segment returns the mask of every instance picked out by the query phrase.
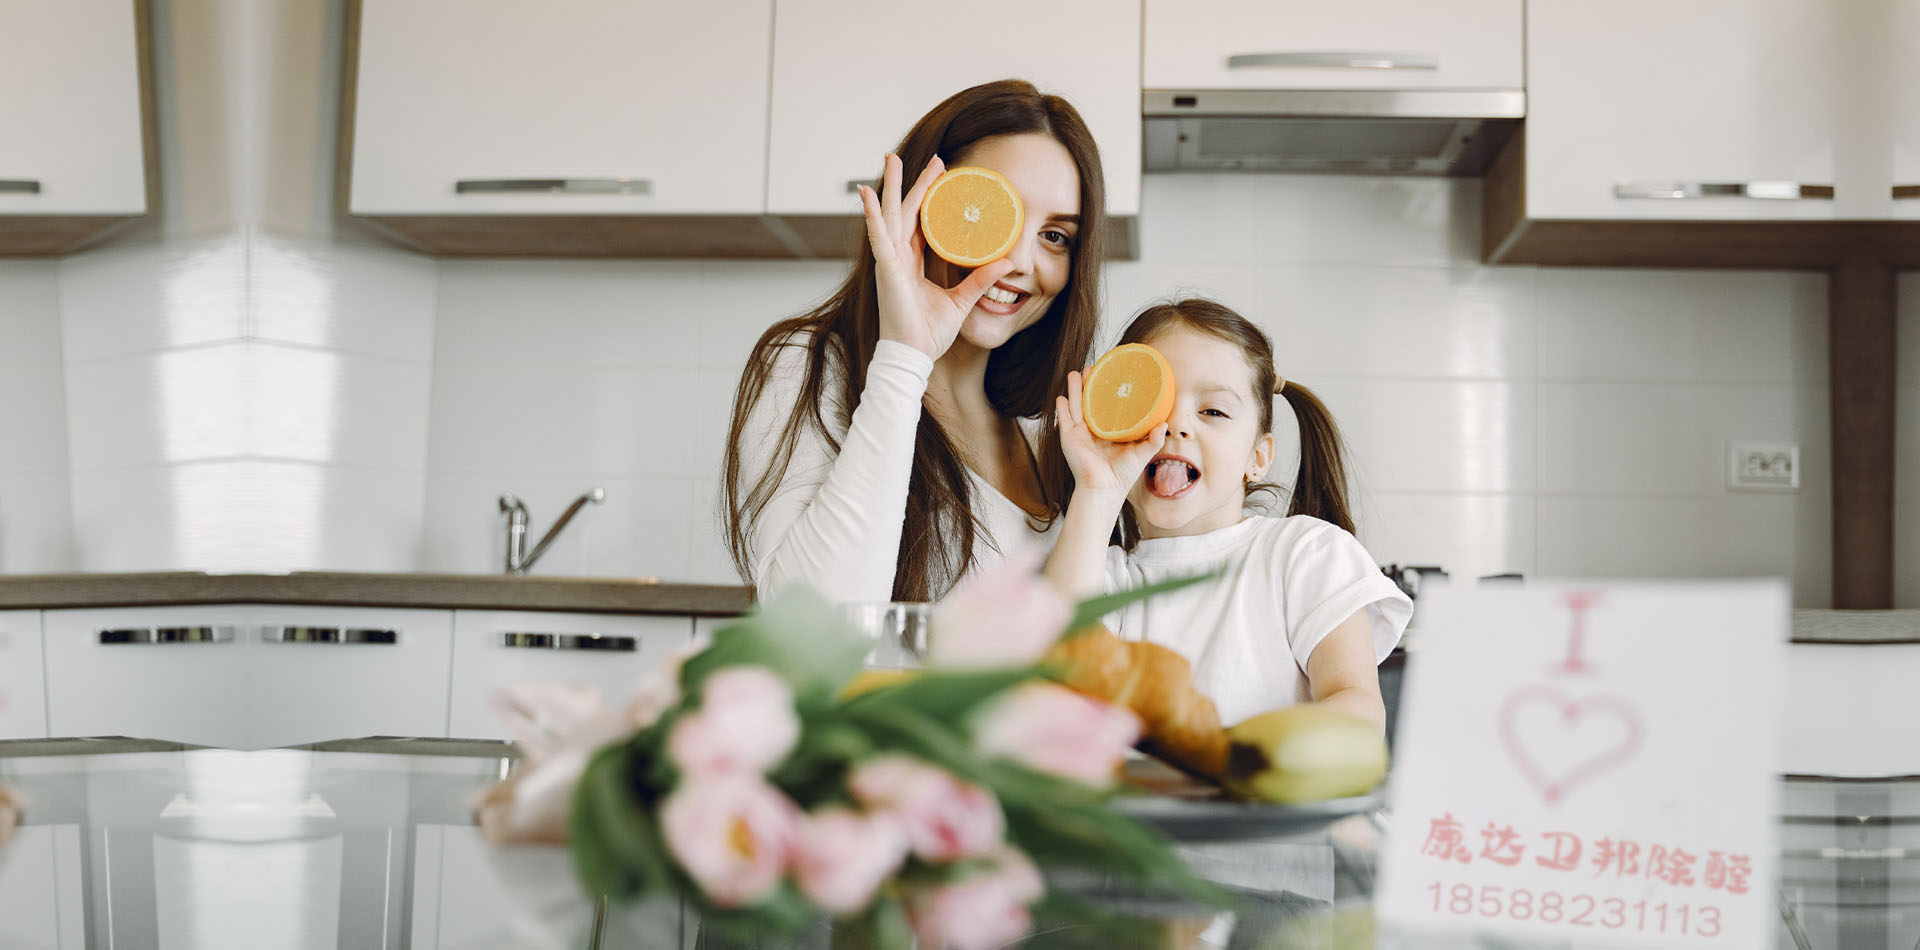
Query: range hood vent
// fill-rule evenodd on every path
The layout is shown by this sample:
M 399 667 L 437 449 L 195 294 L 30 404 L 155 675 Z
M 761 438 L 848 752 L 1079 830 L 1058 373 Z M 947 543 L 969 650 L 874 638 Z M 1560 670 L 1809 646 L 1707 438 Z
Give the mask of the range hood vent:
M 1237 171 L 1470 176 L 1482 174 L 1525 115 L 1524 93 L 1519 91 L 1261 90 L 1147 91 L 1143 104 L 1146 171 Z

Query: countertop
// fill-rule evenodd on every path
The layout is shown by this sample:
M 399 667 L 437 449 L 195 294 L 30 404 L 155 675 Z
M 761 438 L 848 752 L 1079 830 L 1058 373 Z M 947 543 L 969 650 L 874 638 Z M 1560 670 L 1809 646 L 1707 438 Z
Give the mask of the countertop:
M 466 574 L 299 572 L 284 574 L 212 574 L 197 572 L 0 575 L 0 609 L 36 609 L 242 603 L 457 609 L 482 609 L 707 616 L 732 616 L 744 613 L 753 602 L 753 589 L 743 586 L 670 583 L 649 579 L 557 577 Z

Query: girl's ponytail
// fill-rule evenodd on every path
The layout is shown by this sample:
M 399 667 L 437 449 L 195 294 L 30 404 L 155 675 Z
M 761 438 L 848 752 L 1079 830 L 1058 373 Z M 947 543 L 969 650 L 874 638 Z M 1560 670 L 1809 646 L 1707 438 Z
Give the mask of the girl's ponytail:
M 1298 423 L 1300 455 L 1299 468 L 1287 515 L 1306 514 L 1331 523 L 1351 533 L 1355 530 L 1348 499 L 1343 445 L 1339 430 L 1329 410 L 1315 394 L 1297 383 L 1276 379 L 1275 391 L 1291 406 Z

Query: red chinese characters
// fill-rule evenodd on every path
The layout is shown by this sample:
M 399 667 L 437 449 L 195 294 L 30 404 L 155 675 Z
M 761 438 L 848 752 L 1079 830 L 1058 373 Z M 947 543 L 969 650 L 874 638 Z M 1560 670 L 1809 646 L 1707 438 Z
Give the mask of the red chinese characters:
M 1575 833 L 1555 830 L 1529 836 L 1512 826 L 1490 821 L 1478 832 L 1483 844 L 1477 856 L 1465 841 L 1465 824 L 1449 813 L 1431 820 L 1421 854 L 1466 865 L 1477 859 L 1506 867 L 1520 867 L 1532 843 L 1533 865 L 1554 871 L 1571 872 L 1579 869 L 1584 858 L 1594 869 L 1592 877 L 1635 878 L 1660 881 L 1674 887 L 1702 887 L 1740 895 L 1750 892 L 1751 861 L 1748 855 L 1708 850 L 1704 859 L 1684 848 L 1607 836 L 1588 843 Z

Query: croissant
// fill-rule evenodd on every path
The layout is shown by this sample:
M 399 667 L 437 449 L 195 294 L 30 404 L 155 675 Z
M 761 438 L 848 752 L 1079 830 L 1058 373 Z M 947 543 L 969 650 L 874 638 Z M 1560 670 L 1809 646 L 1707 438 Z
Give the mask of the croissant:
M 1230 742 L 1213 702 L 1194 689 L 1189 661 L 1174 651 L 1154 643 L 1122 640 L 1103 625 L 1097 624 L 1062 640 L 1053 647 L 1045 660 L 1057 669 L 1060 681 L 1067 687 L 1132 711 L 1142 721 L 1141 749 L 1202 776 L 1218 780 L 1225 774 Z

